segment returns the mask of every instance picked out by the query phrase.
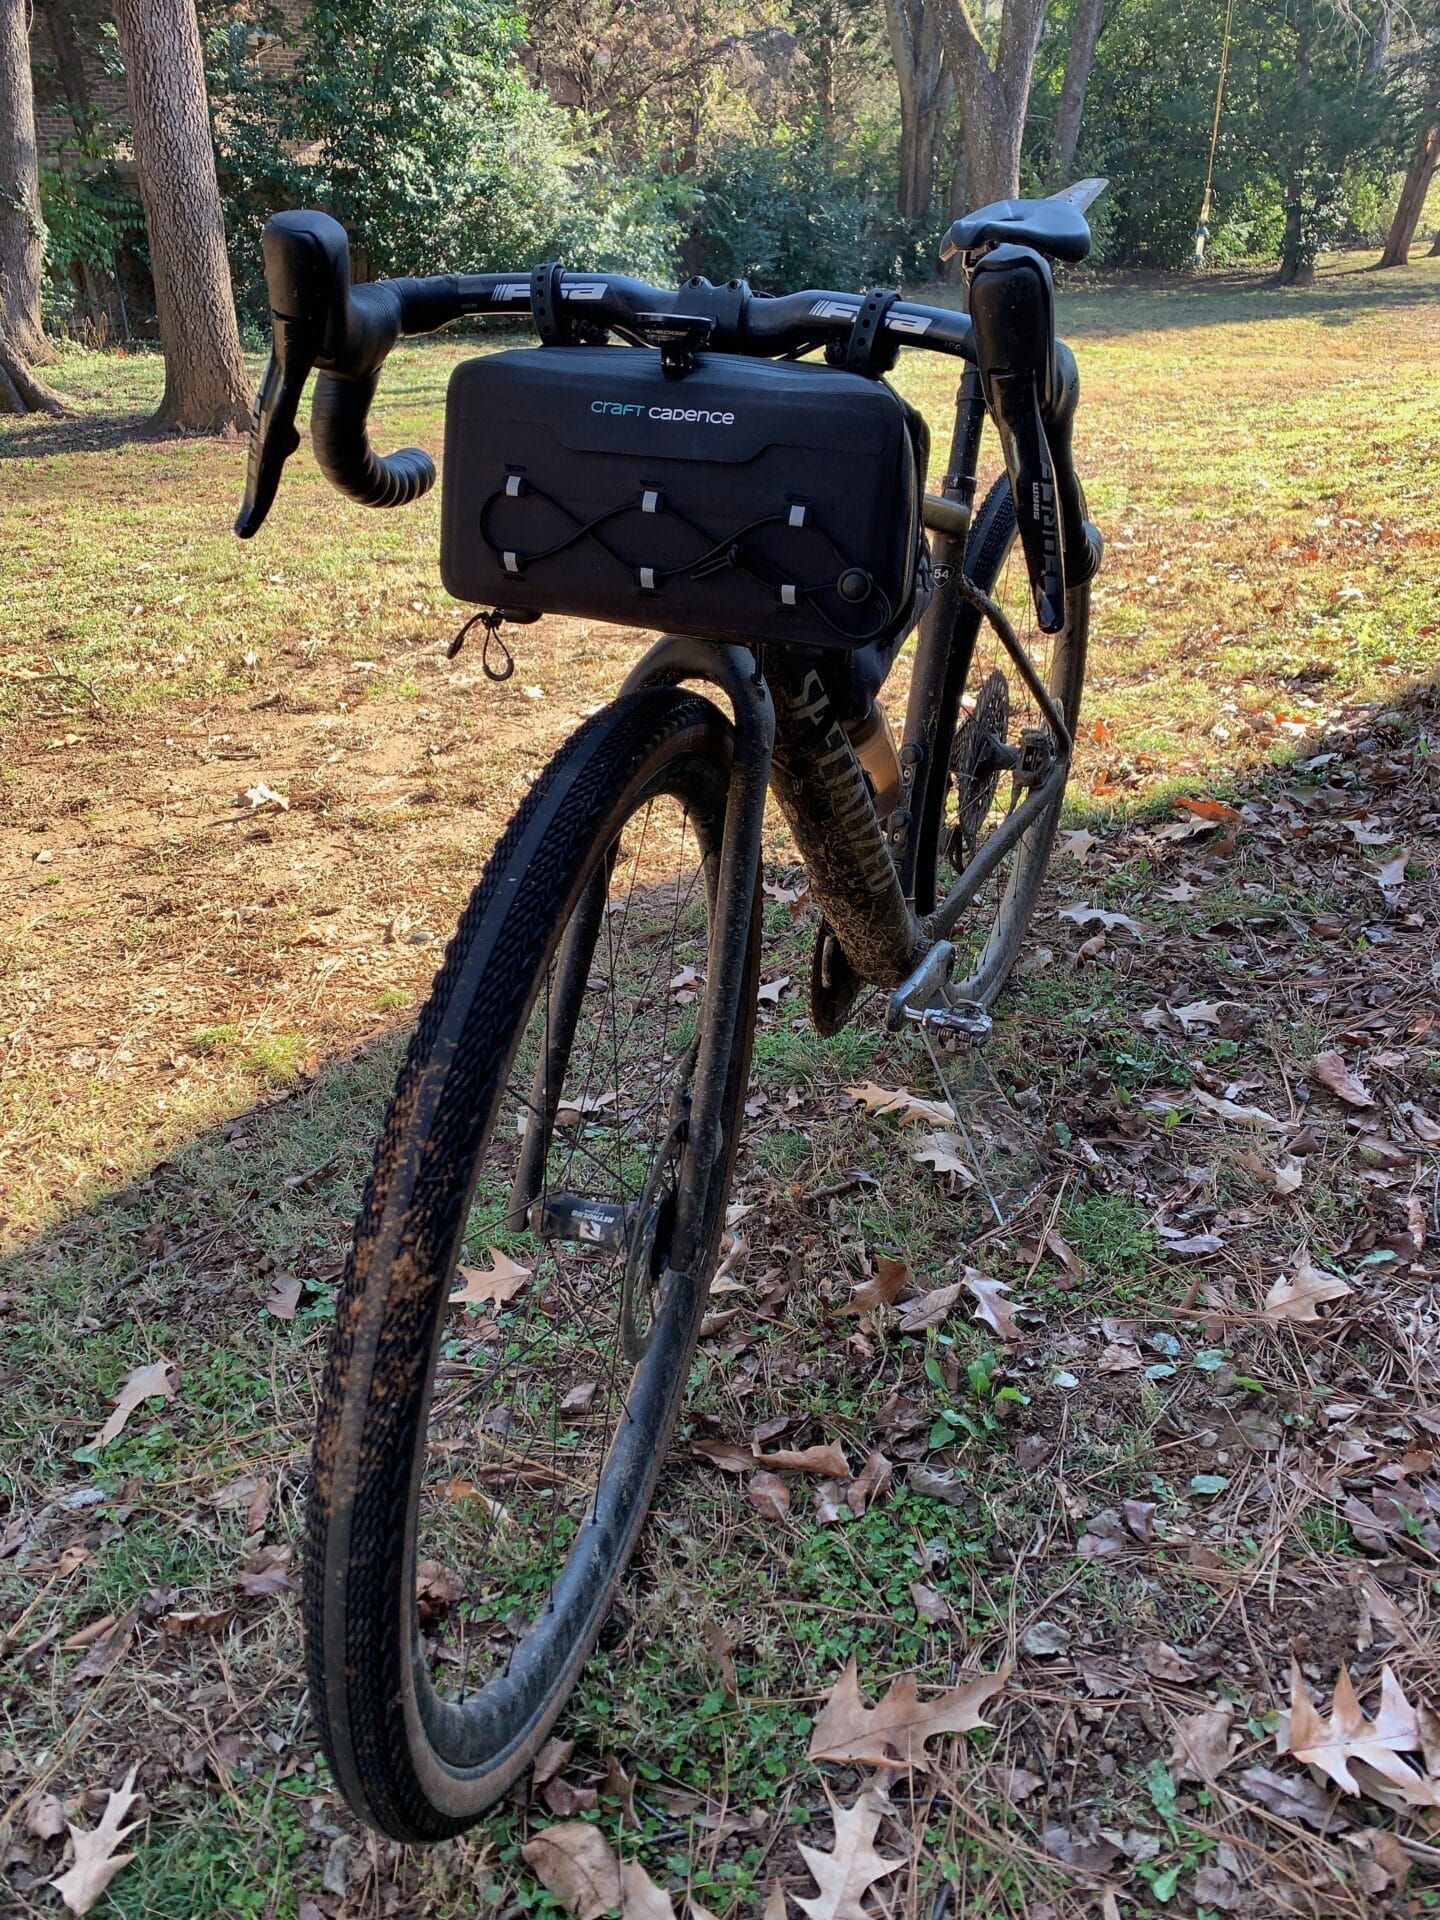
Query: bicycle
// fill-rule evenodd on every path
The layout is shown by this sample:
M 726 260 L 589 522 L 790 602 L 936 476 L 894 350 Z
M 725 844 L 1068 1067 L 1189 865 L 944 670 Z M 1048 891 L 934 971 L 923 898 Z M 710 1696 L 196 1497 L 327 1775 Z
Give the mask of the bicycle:
M 313 450 L 329 480 L 359 502 L 386 507 L 419 497 L 436 476 L 424 452 L 373 453 L 366 418 L 390 346 L 464 316 L 532 317 L 544 340 L 588 338 L 589 365 L 621 373 L 640 364 L 603 343 L 612 335 L 659 351 L 671 376 L 727 355 L 779 365 L 817 349 L 875 381 L 906 347 L 963 362 L 947 469 L 938 495 L 924 496 L 914 592 L 927 594 L 899 749 L 875 700 L 902 637 L 825 656 L 766 643 L 665 635 L 635 664 L 617 697 L 565 742 L 510 821 L 458 926 L 409 1046 L 376 1153 L 340 1290 L 315 1442 L 303 1595 L 310 1701 L 335 1778 L 358 1815 L 401 1841 L 435 1841 L 470 1826 L 534 1760 L 592 1650 L 649 1506 L 683 1398 L 724 1223 L 757 1010 L 762 818 L 768 788 L 778 796 L 822 914 L 810 982 L 814 1026 L 834 1033 L 865 988 L 885 991 L 887 1023 L 983 1035 L 1033 909 L 1062 805 L 1083 681 L 1090 585 L 1102 551 L 1071 463 L 1075 358 L 1055 339 L 1049 259 L 1081 260 L 1089 246 L 1082 186 L 1071 200 L 998 203 L 954 224 L 946 246 L 966 267 L 969 314 L 879 293 L 762 295 L 692 279 L 677 296 L 620 276 L 541 269 L 351 285 L 345 232 L 321 213 L 279 214 L 264 231 L 273 356 L 257 399 L 240 535 L 254 535 L 274 500 L 304 382 L 314 368 Z M 614 540 L 608 512 L 588 522 L 556 501 L 556 553 Z M 973 510 L 985 418 L 997 423 L 1007 470 Z M 768 563 L 737 536 L 697 560 L 764 580 Z M 492 498 L 524 494 L 518 470 Z

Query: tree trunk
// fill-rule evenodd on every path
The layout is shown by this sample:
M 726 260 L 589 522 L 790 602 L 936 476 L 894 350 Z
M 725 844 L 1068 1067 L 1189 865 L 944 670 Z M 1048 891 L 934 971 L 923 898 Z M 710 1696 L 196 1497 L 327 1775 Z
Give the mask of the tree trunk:
M 1050 171 L 1050 185 L 1056 188 L 1067 185 L 1072 170 L 1081 126 L 1086 91 L 1101 28 L 1104 0 L 1077 0 L 1061 90 L 1056 112 L 1054 140 Z
M 1440 257 L 1440 229 L 1437 229 L 1435 237 L 1427 257 Z
M 28 363 L 48 364 L 55 357 L 45 338 L 41 319 L 41 283 L 44 227 L 40 209 L 33 87 L 29 51 L 30 8 L 27 0 L 0 0 L 0 335 L 8 339 L 9 354 Z
M 136 162 L 149 239 L 166 380 L 157 419 L 166 425 L 197 432 L 241 431 L 248 425 L 250 406 L 229 272 L 194 0 L 115 0 L 114 11 L 126 77 Z
M 934 202 L 939 151 L 949 116 L 955 86 L 946 66 L 935 8 L 931 0 L 885 0 L 893 64 L 899 88 L 901 115 L 897 208 L 901 218 L 917 222 L 928 217 Z
M 1440 162 L 1440 117 L 1422 125 L 1416 152 L 1406 176 L 1379 266 L 1383 268 L 1407 265 L 1409 253 L 1433 177 Z M 1436 249 L 1440 251 L 1440 234 L 1437 234 Z
M 1294 124 L 1287 173 L 1284 236 L 1277 280 L 1279 285 L 1302 287 L 1314 284 L 1315 248 L 1306 242 L 1304 230 L 1304 188 L 1307 130 L 1309 118 L 1310 44 L 1307 18 L 1302 13 L 1297 25 L 1298 36 L 1295 72 Z
M 58 416 L 68 413 L 69 409 L 62 396 L 55 392 L 8 343 L 3 324 L 0 319 L 0 414 L 42 412 Z
M 965 0 L 935 0 L 946 58 L 954 77 L 962 113 L 970 200 L 975 206 L 1018 196 L 1020 156 L 1035 57 L 1048 0 L 1003 0 L 997 58 L 992 66 Z

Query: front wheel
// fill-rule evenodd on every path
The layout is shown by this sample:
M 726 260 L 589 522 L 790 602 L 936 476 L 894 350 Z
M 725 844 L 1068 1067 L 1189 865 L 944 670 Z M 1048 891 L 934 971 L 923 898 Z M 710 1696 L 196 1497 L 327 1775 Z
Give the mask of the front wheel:
M 935 743 L 936 776 L 928 780 L 918 822 L 914 897 L 919 914 L 930 914 L 1008 815 L 1026 798 L 1027 754 L 1046 754 L 1051 731 L 1013 660 L 979 610 L 962 601 L 955 621 Z M 1000 604 L 1073 737 L 1079 716 L 1089 622 L 1089 584 L 1068 590 L 1063 629 L 1049 636 L 1037 627 L 1009 482 L 1003 475 L 990 490 L 978 514 L 967 545 L 965 565 L 970 578 Z M 1038 898 L 1063 806 L 1063 788 L 1040 812 L 979 891 L 951 938 L 958 951 L 951 997 L 986 1007 L 993 1004 L 1017 958 Z
M 684 1393 L 723 1217 L 748 1069 L 758 963 L 758 915 L 753 915 L 739 1025 L 722 1046 L 720 1142 L 715 1166 L 699 1169 L 689 1143 L 691 1085 L 705 1019 L 707 939 L 715 911 L 733 742 L 730 723 L 705 699 L 668 689 L 635 694 L 590 720 L 539 779 L 498 846 L 456 932 L 408 1052 L 382 1134 L 340 1294 L 316 1437 L 304 1598 L 310 1700 L 328 1759 L 352 1808 L 398 1840 L 437 1840 L 469 1826 L 520 1776 L 553 1725 L 597 1636 L 646 1513 Z M 691 1238 L 700 1253 L 675 1272 L 668 1257 L 686 1194 L 708 1194 Z

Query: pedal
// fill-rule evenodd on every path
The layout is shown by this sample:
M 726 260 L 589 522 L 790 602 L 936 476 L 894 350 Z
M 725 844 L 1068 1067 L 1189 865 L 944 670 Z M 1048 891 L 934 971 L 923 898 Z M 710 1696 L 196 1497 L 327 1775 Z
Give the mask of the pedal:
M 963 1010 L 955 1007 L 909 1007 L 902 1008 L 902 1016 L 905 1021 L 929 1030 L 955 1034 L 966 1038 L 978 1045 L 988 1038 L 993 1028 L 993 1020 L 980 1009 Z

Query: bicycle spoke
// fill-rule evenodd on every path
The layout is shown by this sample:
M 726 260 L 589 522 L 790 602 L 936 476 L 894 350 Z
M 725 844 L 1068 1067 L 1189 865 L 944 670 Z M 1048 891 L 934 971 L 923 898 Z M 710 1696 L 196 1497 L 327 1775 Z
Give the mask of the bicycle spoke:
M 552 1589 L 580 1529 L 596 1515 L 603 1465 L 625 1414 L 635 1365 L 621 1332 L 628 1264 L 636 1333 L 642 1342 L 662 1306 L 657 1285 L 678 1167 L 677 1102 L 694 1064 L 696 1023 L 675 1002 L 670 983 L 687 967 L 704 973 L 709 908 L 703 854 L 684 807 L 663 797 L 640 807 L 614 848 L 593 944 L 586 955 L 579 1011 L 560 1086 L 549 1085 L 551 1021 L 558 1009 L 558 957 L 545 977 L 498 1106 L 463 1235 L 465 1264 L 512 1261 L 530 1271 L 508 1298 L 450 1308 L 432 1403 L 417 1555 L 460 1581 L 458 1600 L 438 1573 L 438 1598 L 421 1617 L 435 1686 L 456 1698 L 506 1670 L 529 1625 L 551 1604 Z M 594 1245 L 546 1237 L 537 1229 L 557 1206 L 579 1201 L 624 1210 L 620 1245 Z M 517 1122 L 541 1128 L 556 1113 L 527 1223 L 517 1230 L 510 1199 L 522 1141 Z

